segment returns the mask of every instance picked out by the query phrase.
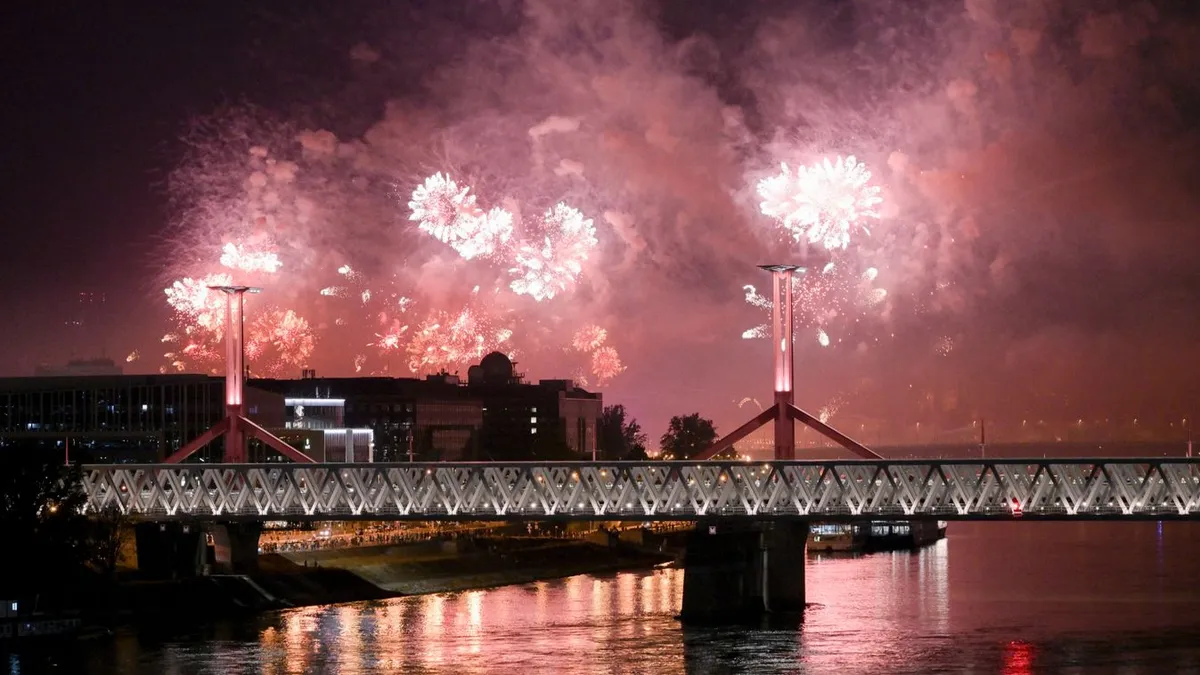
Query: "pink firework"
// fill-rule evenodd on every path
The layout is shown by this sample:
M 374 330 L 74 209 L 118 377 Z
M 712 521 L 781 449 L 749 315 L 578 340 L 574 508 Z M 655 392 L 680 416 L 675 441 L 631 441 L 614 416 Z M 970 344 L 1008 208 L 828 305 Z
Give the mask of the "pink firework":
M 844 249 L 849 245 L 852 229 L 859 228 L 870 234 L 863 221 L 880 218 L 876 208 L 882 201 L 879 187 L 868 185 L 872 174 L 852 156 L 844 158 L 839 156 L 833 163 L 828 158 L 811 166 L 801 166 L 793 170 L 786 163 L 781 165 L 781 173 L 758 181 L 757 191 L 762 199 L 760 209 L 763 214 L 774 218 L 797 241 L 804 240 L 811 244 L 821 243 L 827 249 Z
M 270 309 L 259 315 L 254 321 L 247 335 L 246 348 L 247 358 L 252 361 L 264 359 L 268 361 L 264 370 L 275 370 L 282 366 L 306 366 L 314 351 L 316 341 L 308 321 L 291 310 Z M 268 353 L 270 348 L 274 348 L 275 358 L 271 359 Z
M 498 349 L 511 338 L 512 330 L 493 327 L 487 320 L 468 307 L 455 314 L 441 311 L 434 312 L 416 328 L 407 348 L 410 370 L 416 374 L 437 372 L 441 370 L 456 371 L 478 362 L 485 354 Z
M 572 341 L 572 345 L 575 350 L 582 352 L 592 352 L 604 344 L 607 336 L 606 330 L 594 325 L 589 325 L 577 331 Z
M 626 369 L 616 349 L 610 346 L 604 346 L 595 350 L 592 354 L 592 373 L 596 379 L 596 386 L 603 386 Z
M 592 220 L 586 218 L 577 210 L 563 203 L 559 203 L 545 214 L 543 221 L 543 236 L 540 241 L 521 244 L 516 251 L 516 267 L 509 269 L 514 278 L 509 286 L 514 293 L 529 295 L 537 301 L 547 300 L 572 289 L 582 271 L 582 266 L 598 243 Z

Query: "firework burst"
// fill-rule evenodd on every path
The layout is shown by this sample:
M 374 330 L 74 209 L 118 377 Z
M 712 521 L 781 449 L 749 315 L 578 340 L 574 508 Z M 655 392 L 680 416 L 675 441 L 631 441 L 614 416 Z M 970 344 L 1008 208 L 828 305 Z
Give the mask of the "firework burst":
M 496 328 L 484 317 L 468 307 L 455 314 L 437 310 L 418 325 L 406 349 L 409 356 L 409 369 L 417 374 L 457 370 L 480 361 L 485 354 L 499 349 L 511 339 L 512 331 L 506 328 Z
M 317 342 L 308 321 L 290 309 L 271 309 L 259 314 L 252 324 L 246 340 L 246 355 L 262 373 L 277 373 L 286 367 L 305 366 L 312 355 Z
M 596 379 L 595 386 L 603 386 L 626 369 L 622 362 L 619 354 L 616 349 L 610 346 L 602 346 L 592 352 L 591 371 Z
M 199 120 L 184 138 L 187 154 L 168 180 L 175 229 L 166 258 L 174 263 L 163 279 L 173 319 L 160 350 L 164 371 L 220 372 L 224 360 L 225 297 L 207 286 L 244 284 L 265 287 L 268 304 L 248 302 L 245 317 L 247 362 L 256 373 L 272 374 L 297 365 L 378 373 L 406 363 L 416 374 L 471 365 L 492 349 L 514 353 L 511 327 L 541 324 L 536 316 L 525 325 L 506 313 L 522 294 L 541 302 L 564 296 L 576 289 L 587 261 L 599 244 L 593 221 L 571 206 L 553 200 L 535 208 L 520 205 L 541 192 L 506 188 L 489 178 L 488 193 L 462 183 L 459 173 L 440 172 L 400 191 L 407 199 L 398 204 L 394 178 L 398 158 L 369 155 L 379 150 L 340 140 L 328 131 L 305 130 L 252 107 L 238 107 Z M 575 351 L 585 372 L 596 362 L 601 380 L 623 370 L 618 355 L 594 353 L 606 344 L 604 330 L 596 328 Z M 380 214 L 398 212 L 405 225 L 387 234 L 396 241 L 354 240 Z M 522 332 L 522 347 L 535 352 L 576 346 L 544 331 Z M 425 251 L 412 242 L 430 236 L 456 253 L 451 259 L 419 260 Z M 488 301 L 464 297 L 474 284 L 487 290 Z M 513 202 L 490 203 L 487 194 L 496 189 Z M 521 300 L 524 314 L 545 311 Z M 328 350 L 333 345 L 358 345 L 358 349 Z M 457 279 L 470 279 L 468 286 L 454 288 Z
M 572 342 L 572 347 L 576 350 L 582 352 L 592 352 L 603 345 L 607 337 L 607 331 L 599 326 L 589 325 L 576 332 Z
M 190 334 L 199 331 L 210 333 L 214 339 L 218 339 L 223 335 L 226 304 L 225 296 L 220 292 L 212 290 L 211 286 L 232 286 L 232 278 L 226 274 L 211 274 L 201 278 L 185 277 L 174 282 L 164 290 L 169 305 L 175 310 L 176 318 L 185 332 Z
M 548 300 L 571 289 L 581 273 L 583 264 L 588 258 L 591 250 L 598 244 L 592 219 L 586 218 L 577 210 L 562 202 L 547 211 L 543 220 L 543 237 L 539 243 L 526 243 L 519 246 L 516 255 L 515 266 L 509 272 L 515 277 L 509 286 L 514 293 L 528 295 L 538 301 Z
M 794 168 L 782 163 L 780 173 L 759 181 L 757 191 L 762 200 L 760 207 L 762 213 L 775 219 L 797 241 L 823 245 L 826 249 L 845 249 L 850 242 L 852 230 L 857 227 L 870 234 L 863 220 L 880 218 L 876 208 L 882 201 L 879 187 L 869 185 L 871 173 L 851 155 L 832 162 L 827 158 L 817 164 Z
M 232 269 L 250 273 L 262 273 L 273 274 L 278 271 L 282 264 L 276 251 L 266 243 L 264 237 L 255 237 L 243 244 L 225 243 L 219 261 L 222 266 Z
M 438 173 L 429 177 L 414 190 L 408 203 L 410 210 L 410 220 L 418 222 L 419 229 L 450 246 L 466 260 L 489 256 L 495 253 L 498 247 L 511 238 L 513 231 L 513 216 L 503 209 L 495 208 L 485 213 L 477 204 L 475 196 L 470 194 L 470 186 L 460 186 L 446 174 Z
M 859 314 L 883 301 L 887 296 L 887 290 L 873 286 L 879 274 L 875 268 L 870 268 L 860 274 L 852 273 L 848 265 L 830 262 L 819 273 L 794 275 L 792 279 L 793 289 L 793 310 L 796 320 L 814 329 L 815 339 L 820 346 L 827 347 L 831 344 L 829 330 L 840 319 Z M 745 299 L 748 304 L 769 314 L 773 307 L 772 299 L 759 293 L 754 285 L 744 285 Z M 743 339 L 761 339 L 771 337 L 770 324 L 761 324 L 743 332 Z

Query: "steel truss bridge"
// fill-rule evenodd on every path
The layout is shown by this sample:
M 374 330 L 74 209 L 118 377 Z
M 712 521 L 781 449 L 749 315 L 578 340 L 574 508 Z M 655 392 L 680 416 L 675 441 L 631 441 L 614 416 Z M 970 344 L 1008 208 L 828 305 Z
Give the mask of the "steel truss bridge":
M 1004 520 L 1025 519 L 1200 520 L 1200 459 L 1152 459 L 825 461 L 714 462 L 692 461 L 517 463 L 269 464 L 84 465 L 83 482 L 89 512 L 115 511 L 153 521 L 326 520 L 584 520 L 625 521 L 731 519 L 788 519 L 842 521 L 888 518 L 960 520 Z

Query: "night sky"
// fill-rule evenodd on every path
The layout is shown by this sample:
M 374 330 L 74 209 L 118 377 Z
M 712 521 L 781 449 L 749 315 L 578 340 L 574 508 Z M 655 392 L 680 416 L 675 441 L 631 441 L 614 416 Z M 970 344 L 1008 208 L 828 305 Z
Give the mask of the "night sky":
M 317 218 L 274 232 L 286 254 L 283 274 L 262 298 L 306 316 L 317 338 L 310 364 L 329 376 L 380 370 L 407 376 L 406 355 L 388 356 L 372 345 L 388 320 L 422 321 L 383 307 L 385 286 L 415 300 L 413 312 L 454 311 L 492 292 L 504 271 L 464 262 L 407 221 L 407 195 L 426 175 L 445 170 L 471 184 L 481 203 L 529 213 L 566 200 L 594 219 L 599 245 L 573 291 L 551 302 L 508 298 L 482 301 L 512 333 L 522 370 L 532 377 L 572 377 L 587 359 L 563 347 L 584 324 L 604 327 L 627 368 L 603 389 L 607 402 L 624 402 L 656 438 L 670 415 L 701 411 L 727 432 L 771 395 L 766 341 L 740 339 L 763 315 L 743 302 L 743 284 L 767 285 L 753 264 L 801 259 L 819 267 L 823 253 L 797 250 L 758 211 L 752 184 L 780 165 L 851 153 L 869 165 L 885 199 L 880 221 L 853 242 L 844 264 L 877 268 L 887 301 L 864 309 L 852 302 L 821 318 L 833 344 L 822 348 L 810 320 L 797 337 L 798 403 L 832 412 L 835 426 L 885 420 L 897 430 L 920 419 L 947 428 L 973 418 L 1146 419 L 1165 427 L 1192 414 L 1200 388 L 1197 151 L 1200 18 L 1188 2 L 951 1 L 659 2 L 449 0 L 425 3 L 235 3 L 231 2 L 21 3 L 2 28 L 7 82 L 0 274 L 6 329 L 0 339 L 0 374 L 27 375 L 36 364 L 104 353 L 138 373 L 168 365 L 159 337 L 175 329 L 162 290 L 172 279 L 215 272 L 213 250 L 245 224 L 238 197 L 249 147 L 262 146 L 300 166 L 294 192 L 315 203 Z M 316 293 L 341 263 L 368 274 L 376 297 L 351 310 L 324 303 Z M 72 331 L 80 292 L 104 293 L 104 307 Z M 298 138 L 336 137 L 337 153 L 324 158 Z M 531 131 L 549 120 L 557 130 L 540 137 Z

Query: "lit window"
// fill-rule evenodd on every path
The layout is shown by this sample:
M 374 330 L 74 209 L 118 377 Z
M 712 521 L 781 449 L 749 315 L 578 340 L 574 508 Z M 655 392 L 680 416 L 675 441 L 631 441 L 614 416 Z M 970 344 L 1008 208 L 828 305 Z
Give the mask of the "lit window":
M 141 406 L 141 410 L 144 412 L 148 410 L 149 407 L 148 404 L 143 403 Z
M 532 407 L 531 410 L 532 413 L 537 413 L 537 407 Z
M 537 422 L 537 417 L 535 416 L 536 417 L 531 417 L 531 424 L 536 424 Z
M 535 434 L 537 433 L 537 429 L 538 428 L 534 427 L 532 428 L 531 429 L 531 434 Z

